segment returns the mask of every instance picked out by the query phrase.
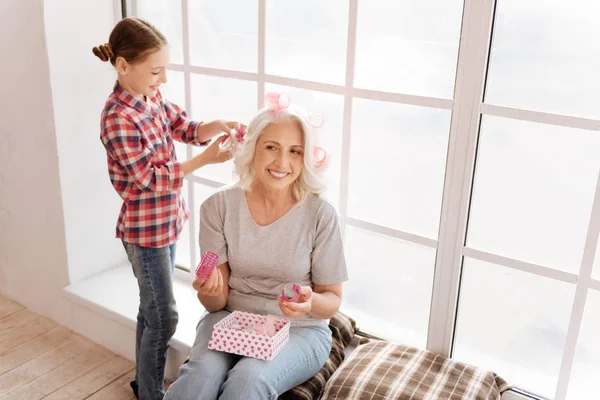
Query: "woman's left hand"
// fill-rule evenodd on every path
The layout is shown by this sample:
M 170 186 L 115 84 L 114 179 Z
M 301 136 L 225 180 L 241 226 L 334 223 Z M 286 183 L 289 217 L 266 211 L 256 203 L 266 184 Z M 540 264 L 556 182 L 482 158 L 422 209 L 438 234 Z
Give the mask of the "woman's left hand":
M 313 291 L 310 286 L 301 286 L 300 296 L 297 302 L 290 302 L 283 300 L 282 295 L 278 296 L 278 304 L 284 316 L 288 318 L 296 318 L 301 317 L 307 314 L 311 311 L 312 307 Z

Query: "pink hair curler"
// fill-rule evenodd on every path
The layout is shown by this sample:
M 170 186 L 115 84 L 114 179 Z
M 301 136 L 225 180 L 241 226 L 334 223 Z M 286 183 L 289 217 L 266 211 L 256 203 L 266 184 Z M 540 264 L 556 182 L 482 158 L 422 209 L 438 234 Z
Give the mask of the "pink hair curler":
M 208 280 L 212 274 L 218 263 L 219 257 L 213 252 L 208 251 L 204 253 L 204 254 L 196 270 L 196 276 L 203 280 Z
M 247 131 L 244 127 L 240 127 L 235 134 L 235 137 L 239 144 L 244 142 L 244 139 L 247 133 Z
M 288 284 L 283 288 L 282 293 L 282 298 L 284 301 L 291 302 L 298 302 L 301 292 L 301 288 L 299 285 L 295 284 Z
M 323 148 L 314 146 L 313 150 L 313 154 L 316 161 L 317 168 L 321 166 L 326 162 L 327 158 L 327 154 L 326 152 Z
M 280 93 L 270 92 L 266 94 L 265 99 L 266 105 L 270 108 L 277 110 L 285 109 L 289 106 L 290 102 L 290 97 L 284 93 Z
M 234 129 L 230 129 L 228 138 L 235 139 L 238 143 L 242 144 L 247 133 L 246 129 L 242 128 L 241 126 L 237 131 Z
M 313 113 L 309 116 L 308 120 L 310 124 L 313 128 L 320 128 L 324 125 L 325 121 L 325 117 L 322 113 L 316 112 L 317 113 Z

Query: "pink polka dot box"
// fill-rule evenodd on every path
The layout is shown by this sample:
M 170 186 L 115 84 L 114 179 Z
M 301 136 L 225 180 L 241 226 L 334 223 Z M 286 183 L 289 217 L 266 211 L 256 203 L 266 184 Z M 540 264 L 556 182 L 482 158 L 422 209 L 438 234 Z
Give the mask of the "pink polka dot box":
M 214 325 L 211 339 L 208 344 L 209 349 L 265 360 L 272 360 L 278 354 L 289 339 L 290 320 L 270 315 L 268 316 L 238 311 L 234 311 Z M 270 327 L 268 333 L 266 326 Z

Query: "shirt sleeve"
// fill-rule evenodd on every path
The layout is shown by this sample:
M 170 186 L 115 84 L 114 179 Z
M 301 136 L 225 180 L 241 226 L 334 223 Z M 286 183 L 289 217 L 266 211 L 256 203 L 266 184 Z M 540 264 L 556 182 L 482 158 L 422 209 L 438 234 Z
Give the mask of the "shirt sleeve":
M 182 187 L 184 176 L 181 164 L 175 160 L 164 160 L 160 158 L 154 158 L 154 153 L 143 143 L 141 134 L 137 128 L 131 121 L 117 113 L 112 113 L 107 116 L 103 125 L 101 138 L 109 156 L 125 169 L 128 175 L 139 189 L 155 192 L 163 192 L 176 190 Z
M 203 202 L 200 209 L 200 225 L 199 240 L 200 248 L 202 253 L 210 251 L 216 254 L 219 258 L 218 265 L 228 262 L 227 252 L 228 248 L 224 232 L 224 214 L 225 204 L 223 203 L 221 193 L 217 193 Z
M 173 139 L 183 143 L 201 146 L 208 144 L 210 142 L 198 142 L 196 135 L 196 127 L 202 123 L 193 121 L 188 118 L 186 113 L 182 108 L 166 99 L 163 99 L 163 106 L 167 117 L 170 121 L 170 128 Z
M 320 285 L 325 285 L 338 284 L 348 280 L 348 276 L 343 248 L 343 244 L 340 225 L 339 218 L 334 208 L 328 202 L 323 202 L 323 206 L 319 210 L 317 214 L 317 219 L 316 232 L 314 246 L 311 256 L 311 269 L 312 283 Z

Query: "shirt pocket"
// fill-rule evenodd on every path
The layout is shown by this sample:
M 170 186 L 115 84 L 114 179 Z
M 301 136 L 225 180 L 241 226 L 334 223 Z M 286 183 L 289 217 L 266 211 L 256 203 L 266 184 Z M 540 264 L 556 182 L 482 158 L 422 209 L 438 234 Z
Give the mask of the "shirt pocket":
M 152 161 L 157 162 L 168 162 L 171 158 L 170 143 L 169 145 L 168 135 L 163 129 L 164 125 L 156 117 L 156 122 L 151 119 L 153 118 L 148 118 L 147 128 L 145 132 L 145 145 L 153 153 Z

